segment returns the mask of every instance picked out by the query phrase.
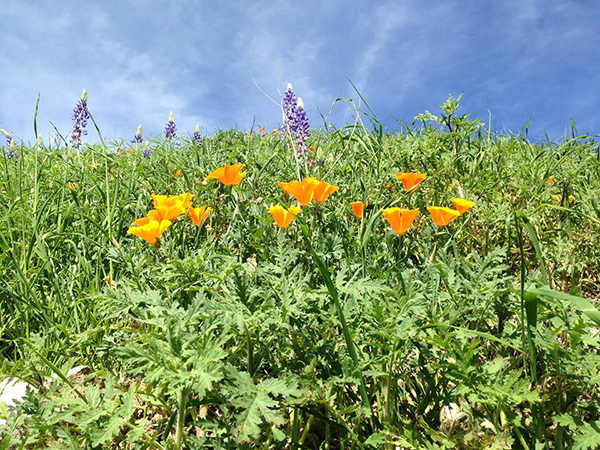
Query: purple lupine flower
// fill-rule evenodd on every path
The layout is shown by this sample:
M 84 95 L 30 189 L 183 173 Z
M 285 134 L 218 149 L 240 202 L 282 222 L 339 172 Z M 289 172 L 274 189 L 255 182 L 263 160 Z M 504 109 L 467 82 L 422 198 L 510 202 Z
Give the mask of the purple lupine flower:
M 203 138 L 200 133 L 200 129 L 199 125 L 196 125 L 192 140 L 195 144 L 197 148 L 198 148 L 202 147 L 203 139 Z
M 142 154 L 142 158 L 148 158 L 153 155 L 149 148 L 150 143 L 148 142 L 146 142 L 144 151 Z
M 81 144 L 81 135 L 87 135 L 85 128 L 90 117 L 88 112 L 87 105 L 87 94 L 86 89 L 84 89 L 81 98 L 74 109 L 72 119 L 74 123 L 72 132 L 71 137 L 71 142 L 74 147 L 79 147 Z
M 165 138 L 170 139 L 176 137 L 176 124 L 174 123 L 174 119 L 173 112 L 170 112 L 169 119 L 169 120 L 165 127 Z
M 136 133 L 131 141 L 131 143 L 138 143 L 138 144 L 143 142 L 142 131 L 142 125 L 139 125 Z
M 296 143 L 297 147 L 297 153 L 299 158 L 304 161 L 305 165 L 309 166 L 313 164 L 308 153 L 308 148 L 307 141 L 310 136 L 310 128 L 307 115 L 301 98 L 298 98 L 297 109 L 292 128 L 295 132 Z
M 292 85 L 288 82 L 287 88 L 284 94 L 282 104 L 283 114 L 284 128 L 290 132 L 295 133 L 295 130 L 292 129 L 294 123 L 297 110 L 297 98 L 295 93 L 294 93 Z
M 16 142 L 12 136 L 7 132 L 3 129 L 0 129 L 0 132 L 5 136 L 6 140 L 6 147 L 5 152 L 8 157 L 12 159 L 14 158 L 18 158 L 17 146 Z

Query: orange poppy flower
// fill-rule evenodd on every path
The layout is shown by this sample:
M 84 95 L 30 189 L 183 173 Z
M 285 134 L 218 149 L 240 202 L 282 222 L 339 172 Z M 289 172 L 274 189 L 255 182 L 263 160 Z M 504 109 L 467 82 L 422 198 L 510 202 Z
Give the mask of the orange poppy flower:
M 553 178 L 547 178 L 546 183 L 552 185 L 550 184 L 554 184 L 555 183 L 555 179 Z
M 317 186 L 315 187 L 314 194 L 314 198 L 317 203 L 321 203 L 325 201 L 331 194 L 340 189 L 338 186 L 334 186 L 324 181 L 319 181 Z
M 128 229 L 128 233 L 139 237 L 151 244 L 155 244 L 160 237 L 171 224 L 171 221 L 167 220 L 158 221 L 149 219 L 148 216 L 135 221 L 133 226 Z
M 569 201 L 571 201 L 575 200 L 575 196 L 571 195 L 569 195 L 568 198 Z
M 364 208 L 368 206 L 368 202 L 365 203 L 361 202 L 351 202 L 350 204 L 354 215 L 358 218 L 363 218 Z
M 152 194 L 155 210 L 148 211 L 148 217 L 152 220 L 162 221 L 163 220 L 175 221 L 181 214 L 184 214 L 191 205 L 193 194 L 189 193 L 172 196 L 158 195 Z
M 263 129 L 262 127 L 258 129 L 258 131 L 259 133 L 263 133 L 264 129 L 264 127 Z
M 422 181 L 427 177 L 427 173 L 405 173 L 399 172 L 395 174 L 395 175 L 403 184 L 406 191 L 412 191 L 416 190 Z
M 417 209 L 412 210 L 408 209 L 404 209 L 396 207 L 383 209 L 382 214 L 385 219 L 390 225 L 393 231 L 394 231 L 400 235 L 404 234 L 412 224 L 421 211 Z
M 475 205 L 475 203 L 461 198 L 455 198 L 451 200 L 456 209 L 461 214 L 465 213 Z
M 435 222 L 438 227 L 442 227 L 448 224 L 455 219 L 460 216 L 460 212 L 446 207 L 427 207 L 427 209 L 430 213 L 434 222 Z
M 203 206 L 196 208 L 189 208 L 189 215 L 192 220 L 196 226 L 200 226 L 208 217 L 212 209 L 211 207 Z
M 283 229 L 290 225 L 294 219 L 301 211 L 298 207 L 292 206 L 287 210 L 279 205 L 268 207 L 274 220 L 279 227 Z
M 75 190 L 77 188 L 76 184 L 75 184 L 71 182 L 70 183 L 69 181 L 68 186 L 70 190 Z
M 206 177 L 205 181 L 215 178 L 228 187 L 234 185 L 238 185 L 245 176 L 247 172 L 241 172 L 241 170 L 244 166 L 244 164 L 235 164 L 233 165 L 226 165 L 217 169 Z
M 177 170 L 174 174 L 174 178 L 177 178 L 180 174 L 181 173 L 180 170 Z
M 280 134 L 280 132 L 276 131 L 274 133 L 275 136 L 279 136 Z
M 292 181 L 287 183 L 283 182 L 278 182 L 278 185 L 287 193 L 295 198 L 300 204 L 303 207 L 307 206 L 312 199 L 316 188 L 319 184 L 319 180 L 313 177 L 303 178 L 302 182 L 298 181 Z

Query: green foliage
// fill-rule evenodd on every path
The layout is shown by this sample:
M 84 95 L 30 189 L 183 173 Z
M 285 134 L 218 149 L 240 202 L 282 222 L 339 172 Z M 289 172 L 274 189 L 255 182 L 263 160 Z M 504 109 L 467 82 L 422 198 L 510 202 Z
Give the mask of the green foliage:
M 356 125 L 314 135 L 310 145 L 326 164 L 313 166 L 311 174 L 340 187 L 325 203 L 308 206 L 285 231 L 274 227 L 267 206 L 293 203 L 275 183 L 296 178 L 295 162 L 286 139 L 233 130 L 217 132 L 198 148 L 187 140 L 151 141 L 152 158 L 141 159 L 142 148 L 128 148 L 122 143 L 86 145 L 80 153 L 61 148 L 25 149 L 20 160 L 3 159 L 0 180 L 0 308 L 0 353 L 2 373 L 26 381 L 32 389 L 16 408 L 0 405 L 0 417 L 8 421 L 1 435 L 2 448 L 212 448 L 216 449 L 285 448 L 343 449 L 396 448 L 596 448 L 600 444 L 598 299 L 600 295 L 600 160 L 595 142 L 578 136 L 561 143 L 535 143 L 520 135 L 492 135 L 479 120 L 458 112 L 460 98 L 449 97 L 437 116 L 426 111 L 400 133 L 386 133 L 372 113 L 356 111 Z M 182 216 L 165 233 L 156 247 L 126 233 L 131 223 L 151 209 L 151 193 L 179 194 L 193 192 L 195 206 L 210 205 L 214 211 L 199 229 Z M 449 206 L 455 196 L 474 200 L 476 207 L 440 229 L 429 218 L 426 206 Z M 421 214 L 404 236 L 393 233 L 381 217 L 381 209 L 391 206 L 421 209 Z M 244 163 L 247 176 L 237 188 L 226 188 L 203 177 L 225 163 Z M 407 195 L 394 172 L 427 172 L 428 176 L 415 193 Z M 369 201 L 363 221 L 351 215 L 350 201 Z M 70 367 L 86 365 L 86 376 L 69 375 Z

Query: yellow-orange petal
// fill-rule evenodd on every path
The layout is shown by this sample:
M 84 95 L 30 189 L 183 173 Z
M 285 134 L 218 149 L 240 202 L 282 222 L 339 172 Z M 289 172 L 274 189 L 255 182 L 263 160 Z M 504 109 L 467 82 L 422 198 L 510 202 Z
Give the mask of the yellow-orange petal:
M 452 201 L 456 209 L 461 214 L 463 214 L 473 207 L 475 204 L 474 202 L 460 198 L 456 198 L 452 199 Z
M 316 178 L 309 177 L 303 179 L 302 182 L 296 180 L 289 182 L 278 182 L 278 185 L 287 193 L 295 198 L 303 208 L 309 204 L 313 197 L 315 189 L 319 182 Z
M 290 225 L 294 218 L 294 214 L 279 205 L 269 207 L 269 210 L 275 222 L 279 227 L 283 229 Z
M 208 217 L 212 209 L 211 207 L 206 206 L 202 206 L 197 208 L 189 208 L 189 215 L 192 220 L 196 226 L 200 226 Z
M 554 200 L 559 201 L 561 200 L 561 196 L 557 194 L 555 194 L 551 196 Z
M 555 180 L 554 178 L 547 178 L 546 183 L 549 184 L 554 184 Z
M 382 214 L 384 218 L 390 225 L 393 231 L 402 236 L 410 227 L 421 211 L 418 209 L 404 209 L 396 207 L 383 209 Z
M 148 224 L 151 220 L 155 220 L 156 219 L 151 219 L 148 215 L 147 217 L 143 217 L 138 219 L 133 222 L 133 225 L 138 226 L 140 226 Z
M 139 237 L 151 244 L 155 244 L 164 232 L 171 224 L 171 222 L 167 220 L 159 221 L 150 221 L 144 225 L 138 226 L 133 226 L 128 229 L 128 233 Z
M 434 222 L 438 227 L 442 227 L 447 225 L 456 218 L 460 216 L 460 213 L 456 210 L 450 208 L 444 207 L 427 207 L 427 209 L 431 215 Z
M 406 191 L 412 191 L 416 190 L 422 181 L 427 177 L 427 173 L 416 173 L 412 172 L 406 173 L 399 172 L 394 175 L 402 182 L 402 183 Z
M 358 218 L 362 218 L 363 217 L 365 204 L 362 202 L 352 202 L 350 203 L 352 210 L 353 214 Z
M 318 181 L 317 179 L 318 183 L 314 190 L 314 198 L 317 203 L 321 203 L 325 201 L 328 197 L 340 188 L 338 186 L 334 186 L 324 181 Z

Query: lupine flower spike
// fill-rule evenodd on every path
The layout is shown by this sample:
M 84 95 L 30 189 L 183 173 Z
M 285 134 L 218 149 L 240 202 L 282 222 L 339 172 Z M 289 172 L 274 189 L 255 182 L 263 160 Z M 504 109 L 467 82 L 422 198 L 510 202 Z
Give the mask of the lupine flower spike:
M 207 219 L 212 209 L 211 207 L 203 206 L 196 208 L 189 208 L 189 215 L 193 222 L 198 227 Z
M 438 227 L 442 227 L 447 225 L 455 219 L 460 216 L 460 212 L 446 207 L 427 207 L 427 209 L 430 213 L 434 222 Z
M 148 142 L 145 143 L 144 151 L 142 154 L 142 158 L 149 158 L 152 154 L 149 147 L 150 147 L 150 143 Z
M 319 181 L 319 184 L 315 187 L 314 194 L 314 198 L 317 203 L 321 203 L 325 201 L 330 195 L 339 190 L 339 186 L 334 186 L 324 181 Z
M 419 208 L 411 210 L 407 209 L 403 209 L 396 207 L 383 209 L 382 214 L 385 219 L 390 225 L 393 231 L 402 236 L 410 227 L 420 212 Z
M 12 159 L 13 158 L 18 157 L 17 151 L 16 148 L 16 142 L 10 134 L 3 129 L 0 129 L 0 132 L 3 134 L 6 139 L 6 147 L 5 152 L 8 157 Z
M 88 112 L 87 105 L 87 92 L 84 88 L 81 98 L 74 109 L 72 118 L 73 122 L 73 129 L 71 135 L 71 142 L 73 146 L 77 148 L 81 145 L 81 139 L 82 135 L 87 135 L 87 131 L 85 128 L 90 117 Z
M 174 121 L 174 116 L 172 110 L 169 115 L 169 119 L 165 127 L 165 138 L 170 139 L 175 138 L 176 136 L 176 125 Z
M 244 164 L 237 164 L 233 165 L 226 165 L 217 169 L 206 177 L 205 181 L 212 179 L 217 179 L 227 187 L 234 185 L 238 185 L 245 176 L 247 172 L 241 172 L 241 170 L 244 166 Z
M 192 141 L 193 140 L 197 148 L 198 148 L 202 147 L 203 139 L 200 133 L 200 129 L 199 125 L 196 125 Z
M 410 192 L 414 192 L 418 187 L 423 180 L 427 177 L 427 173 L 405 173 L 399 172 L 394 175 L 403 183 L 403 185 L 406 191 Z
M 279 227 L 283 229 L 290 225 L 294 219 L 302 210 L 292 205 L 288 210 L 279 205 L 269 207 L 269 210 L 275 222 Z
M 138 144 L 143 142 L 142 131 L 142 125 L 139 125 L 138 127 L 135 135 L 131 141 L 133 143 L 138 143 Z
M 310 136 L 310 129 L 306 113 L 302 99 L 298 98 L 297 108 L 293 128 L 296 134 L 297 154 L 301 161 L 303 160 L 304 164 L 308 166 L 312 164 L 308 151 L 307 141 Z
M 283 182 L 278 182 L 278 185 L 287 193 L 295 198 L 302 207 L 307 206 L 313 198 L 315 189 L 319 184 L 319 180 L 313 177 L 303 178 L 302 182 L 298 181 L 292 181 L 287 183 Z
M 475 204 L 474 202 L 460 198 L 456 198 L 452 199 L 452 201 L 457 211 L 461 214 L 463 214 L 473 207 Z

